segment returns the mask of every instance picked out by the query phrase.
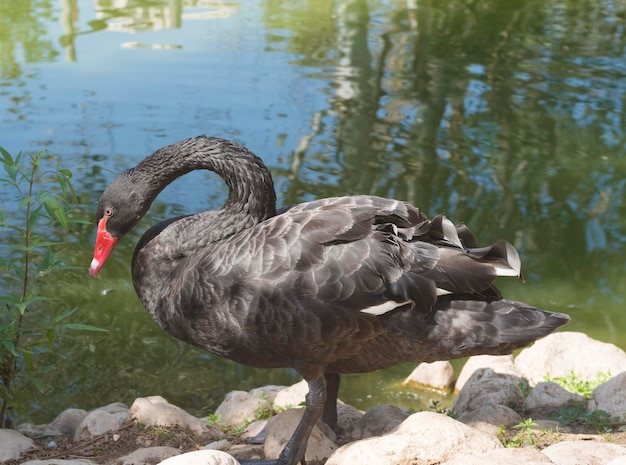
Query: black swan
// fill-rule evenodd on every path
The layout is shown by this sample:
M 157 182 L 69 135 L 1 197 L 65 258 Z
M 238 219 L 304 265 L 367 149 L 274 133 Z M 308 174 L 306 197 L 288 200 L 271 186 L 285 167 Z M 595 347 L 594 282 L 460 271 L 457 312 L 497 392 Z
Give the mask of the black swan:
M 159 193 L 173 180 L 193 170 L 208 169 L 222 176 L 230 191 L 222 209 L 169 219 L 150 228 L 139 241 L 132 260 L 132 280 L 138 296 L 158 324 L 171 335 L 220 356 L 255 367 L 293 367 L 309 384 L 303 418 L 278 458 L 264 464 L 294 465 L 303 458 L 309 436 L 319 417 L 336 428 L 336 404 L 340 374 L 369 372 L 405 362 L 445 360 L 479 354 L 506 354 L 548 334 L 569 321 L 569 317 L 503 298 L 492 282 L 499 275 L 520 276 L 520 261 L 514 246 L 502 240 L 489 247 L 477 248 L 474 236 L 466 226 L 456 226 L 442 215 L 429 220 L 420 210 L 406 202 L 366 195 L 326 198 L 277 210 L 272 177 L 260 158 L 238 144 L 220 138 L 200 136 L 165 146 L 116 178 L 103 192 L 97 207 L 97 239 L 90 274 L 95 278 L 119 239 L 138 223 Z

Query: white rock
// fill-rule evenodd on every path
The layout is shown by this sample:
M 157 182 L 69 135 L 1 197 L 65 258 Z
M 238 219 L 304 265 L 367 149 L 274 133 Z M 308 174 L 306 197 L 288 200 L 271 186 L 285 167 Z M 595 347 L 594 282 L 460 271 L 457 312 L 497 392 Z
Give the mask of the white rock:
M 200 434 L 204 433 L 211 430 L 202 420 L 191 415 L 180 408 L 168 402 L 162 396 L 151 396 L 144 398 L 137 398 L 133 403 L 130 409 L 130 413 L 135 420 L 145 425 L 156 426 L 180 426 L 184 428 L 188 428 L 194 432 Z M 214 428 L 214 434 L 218 430 Z
M 588 404 L 588 409 L 591 413 L 596 410 L 603 410 L 612 416 L 616 416 L 622 419 L 626 418 L 626 371 L 612 378 L 605 383 L 595 388 L 590 397 Z
M 17 430 L 26 435 L 34 438 L 47 436 L 70 435 L 74 435 L 76 429 L 83 419 L 87 416 L 88 412 L 86 410 L 71 408 L 65 410 L 58 415 L 51 423 L 42 425 L 22 424 L 17 427 Z
M 269 402 L 274 402 L 276 396 L 279 392 L 288 386 L 276 385 L 267 385 L 262 387 L 261 387 L 250 390 L 249 393 L 258 398 L 267 400 Z
M 612 460 L 626 455 L 626 447 L 610 443 L 595 441 L 564 441 L 552 445 L 540 451 L 544 454 L 554 463 L 558 465 L 603 465 Z
M 454 383 L 454 370 L 452 364 L 448 361 L 437 361 L 430 363 L 420 363 L 405 380 L 403 384 L 414 384 L 423 387 L 432 388 L 444 391 L 449 391 Z
M 525 401 L 525 397 L 519 387 L 521 379 L 514 375 L 497 373 L 489 368 L 482 368 L 475 371 L 465 384 L 463 388 L 454 400 L 451 409 L 460 416 L 469 411 L 478 410 L 484 406 L 491 404 L 512 405 L 521 404 Z
M 115 431 L 124 425 L 129 419 L 129 415 L 127 411 L 126 412 L 110 413 L 104 410 L 97 409 L 88 413 L 88 414 L 79 424 L 74 433 L 73 440 L 77 442 L 83 439 L 92 438 L 108 432 Z
M 514 360 L 512 355 L 504 355 L 500 356 L 488 355 L 476 355 L 468 358 L 461 371 L 457 379 L 455 386 L 455 390 L 460 391 L 471 376 L 475 371 L 481 368 L 489 368 L 498 373 L 515 375 L 521 378 L 521 374 L 515 365 Z
M 515 360 L 515 364 L 525 378 L 533 385 L 545 379 L 546 375 L 553 377 L 563 377 L 569 375 L 572 371 L 585 380 L 596 380 L 599 373 L 609 373 L 613 376 L 626 370 L 626 353 L 615 345 L 595 340 L 582 333 L 574 332 L 557 332 L 537 341 L 534 345 L 522 351 Z
M 457 454 L 442 465 L 521 465 L 552 464 L 552 461 L 538 450 L 522 448 L 506 448 L 477 454 Z
M 626 455 L 620 457 L 618 457 L 608 462 L 606 465 L 626 465 Z
M 180 455 L 180 450 L 172 447 L 162 446 L 155 446 L 157 447 L 141 448 L 129 454 L 119 458 L 114 462 L 118 465 L 151 465 L 162 462 L 164 460 L 174 456 Z
M 0 464 L 6 461 L 18 459 L 23 453 L 36 449 L 36 446 L 33 440 L 25 436 L 16 430 L 10 429 L 0 429 Z
M 167 459 L 159 463 L 159 465 L 239 465 L 239 462 L 233 457 L 225 452 L 214 450 L 200 450 L 178 455 Z
M 336 451 L 325 464 L 328 465 L 346 465 L 350 464 L 369 465 L 384 465 L 411 464 L 417 465 L 439 463 L 445 462 L 457 453 L 480 453 L 504 447 L 497 439 L 444 415 L 431 412 L 420 412 L 410 416 L 395 430 L 383 436 L 365 439 L 347 444 Z
M 279 409 L 292 408 L 296 408 L 305 402 L 305 398 L 308 391 L 308 384 L 304 380 L 281 390 L 277 393 L 274 399 L 274 406 Z
M 284 411 L 270 419 L 267 426 L 264 447 L 264 451 L 266 459 L 276 459 L 288 441 L 291 437 L 302 417 L 304 411 L 303 407 Z M 321 464 L 329 457 L 337 447 L 334 441 L 335 435 L 331 428 L 320 420 L 318 421 L 309 438 L 305 455 L 306 463 L 309 465 Z
M 270 408 L 269 401 L 256 395 L 243 391 L 232 391 L 227 393 L 223 401 L 218 407 L 215 412 L 218 417 L 218 424 L 225 426 L 240 426 L 255 420 L 257 412 L 261 409 L 266 409 Z
M 374 407 L 366 412 L 355 424 L 351 436 L 354 439 L 362 439 L 374 436 L 378 436 L 386 433 L 392 430 L 402 423 L 409 415 L 402 409 L 394 405 L 385 404 Z
M 525 401 L 525 406 L 530 411 L 531 415 L 536 412 L 555 412 L 560 408 L 574 403 L 587 404 L 587 400 L 585 397 L 569 392 L 559 385 L 552 382 L 538 382 Z

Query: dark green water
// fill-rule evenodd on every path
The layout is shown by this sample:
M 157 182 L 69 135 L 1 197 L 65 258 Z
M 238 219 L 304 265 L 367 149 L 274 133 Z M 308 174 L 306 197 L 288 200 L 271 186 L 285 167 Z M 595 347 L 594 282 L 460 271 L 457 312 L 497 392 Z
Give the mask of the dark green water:
M 274 174 L 281 205 L 332 195 L 367 193 L 410 200 L 429 214 L 445 213 L 455 221 L 468 223 L 484 245 L 502 237 L 516 244 L 522 255 L 526 284 L 512 280 L 499 283 L 508 297 L 572 315 L 571 329 L 626 348 L 625 317 L 626 209 L 624 202 L 626 182 L 626 5 L 608 1 L 316 1 L 253 1 L 247 2 L 38 0 L 0 3 L 0 145 L 12 152 L 46 149 L 73 170 L 85 217 L 92 218 L 99 193 L 116 174 L 165 144 L 200 133 L 235 139 L 264 158 Z M 209 414 L 228 390 L 296 382 L 292 371 L 249 369 L 191 349 L 156 328 L 136 298 L 130 282 L 129 261 L 139 231 L 124 240 L 98 280 L 88 279 L 94 228 L 84 226 L 67 237 L 73 263 L 85 270 L 68 272 L 50 281 L 47 292 L 59 298 L 59 310 L 79 306 L 75 320 L 109 329 L 108 334 L 66 333 L 57 347 L 64 356 L 43 380 L 48 389 L 24 416 L 36 421 L 49 421 L 62 407 L 91 408 L 114 401 L 131 402 L 137 396 L 159 394 L 196 414 Z M 404 366 L 383 372 L 346 379 L 340 397 L 360 407 L 390 402 L 422 409 L 438 396 L 425 392 L 409 392 L 397 386 L 413 367 Z M 167 189 L 139 229 L 168 216 L 218 207 L 227 193 L 218 178 L 196 172 Z M 0 208 L 10 209 L 8 194 L 0 190 Z

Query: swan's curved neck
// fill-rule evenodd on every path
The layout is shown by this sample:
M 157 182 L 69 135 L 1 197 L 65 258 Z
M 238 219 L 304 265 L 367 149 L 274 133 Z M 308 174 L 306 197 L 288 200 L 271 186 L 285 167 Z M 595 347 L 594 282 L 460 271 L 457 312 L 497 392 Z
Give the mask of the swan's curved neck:
M 227 212 L 248 215 L 259 222 L 275 214 L 276 197 L 271 176 L 261 159 L 240 145 L 219 138 L 200 136 L 181 141 L 163 148 L 146 158 L 133 169 L 133 177 L 137 177 L 137 182 L 145 185 L 145 192 L 150 204 L 163 189 L 177 178 L 194 170 L 205 169 L 213 171 L 223 178 L 229 189 L 228 199 L 221 210 Z
M 229 188 L 228 198 L 223 207 L 215 211 L 210 211 L 164 221 L 154 226 L 143 235 L 135 250 L 132 267 L 133 281 L 140 299 L 161 325 L 172 325 L 161 320 L 171 314 L 162 308 L 160 283 L 169 282 L 175 270 L 201 253 L 210 253 L 211 247 L 227 237 L 241 232 L 274 215 L 276 199 L 271 175 L 261 160 L 243 147 L 222 139 L 201 136 L 179 142 L 159 150 L 145 159 L 127 174 L 132 178 L 133 191 L 139 195 L 146 211 L 159 192 L 177 178 L 193 170 L 207 169 L 215 172 L 223 178 Z M 167 330 L 176 332 L 172 327 Z

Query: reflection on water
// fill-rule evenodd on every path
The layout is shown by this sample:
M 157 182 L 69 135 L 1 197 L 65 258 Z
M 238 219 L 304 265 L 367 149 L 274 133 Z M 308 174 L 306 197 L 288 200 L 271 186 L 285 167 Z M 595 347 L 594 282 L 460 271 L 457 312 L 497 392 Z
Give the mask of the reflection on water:
M 230 17 L 237 14 L 238 4 L 233 2 L 223 2 L 196 0 L 169 0 L 165 2 L 148 2 L 140 0 L 98 0 L 94 1 L 95 14 L 93 19 L 88 20 L 89 28 L 83 32 L 77 25 L 80 13 L 79 2 L 75 0 L 61 0 L 61 21 L 64 33 L 59 39 L 66 51 L 66 60 L 76 62 L 75 37 L 81 34 L 95 32 L 105 29 L 112 31 L 135 33 L 149 31 L 157 31 L 170 28 L 180 28 L 183 21 L 198 20 L 221 19 Z M 144 44 L 135 41 L 122 43 L 122 46 L 128 48 L 149 48 L 162 49 L 181 48 L 174 44 Z
M 446 0 L 440 2 L 316 1 L 259 0 L 255 2 L 147 1 L 44 1 L 0 3 L 0 113 L 5 129 L 0 144 L 11 150 L 48 148 L 73 169 L 88 219 L 101 189 L 119 172 L 168 142 L 203 133 L 235 139 L 255 151 L 270 164 L 282 204 L 347 193 L 367 193 L 410 200 L 431 215 L 441 213 L 468 224 L 484 244 L 502 237 L 513 241 L 523 254 L 526 284 L 504 280 L 501 285 L 510 297 L 573 315 L 569 328 L 626 347 L 623 274 L 626 261 L 625 204 L 626 51 L 623 29 L 626 6 L 612 2 L 506 2 Z M 48 394 L 57 403 L 40 407 L 43 414 L 74 402 L 85 408 L 157 393 L 200 414 L 211 410 L 227 390 L 294 381 L 291 371 L 257 371 L 217 359 L 176 342 L 156 328 L 138 302 L 129 283 L 128 261 L 137 235 L 124 240 L 100 281 L 87 280 L 86 273 L 75 273 L 49 285 L 62 304 L 79 306 L 78 320 L 110 329 L 108 335 L 72 334 L 60 341 L 67 358 L 60 362 Z M 168 216 L 219 207 L 225 196 L 224 185 L 216 178 L 197 173 L 167 189 L 142 226 Z M 346 381 L 341 397 L 364 407 L 399 395 L 395 401 L 419 408 L 413 394 L 395 388 L 409 366 Z M 73 252 L 76 266 L 86 267 L 90 260 L 92 227 L 74 231 L 81 246 Z M 431 393 L 419 393 L 422 404 L 428 405 Z

